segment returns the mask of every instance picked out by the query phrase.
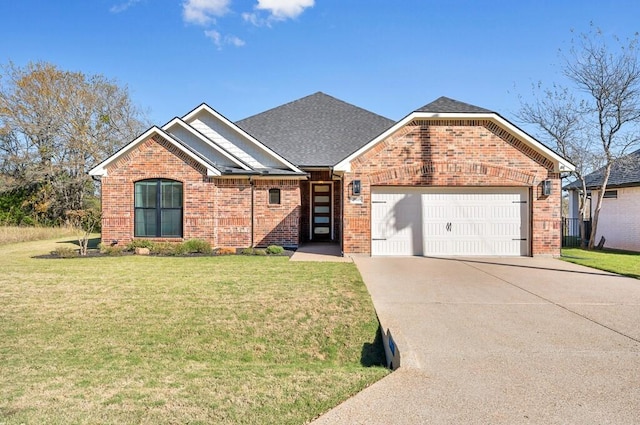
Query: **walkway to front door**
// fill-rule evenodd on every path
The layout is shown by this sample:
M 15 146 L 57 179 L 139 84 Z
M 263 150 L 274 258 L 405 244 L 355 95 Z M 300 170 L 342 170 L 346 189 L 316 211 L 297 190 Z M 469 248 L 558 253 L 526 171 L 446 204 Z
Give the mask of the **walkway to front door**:
M 351 257 L 343 257 L 341 251 L 340 244 L 326 243 L 308 243 L 303 245 L 298 248 L 289 261 L 308 261 L 331 262 L 351 262 L 353 261 Z

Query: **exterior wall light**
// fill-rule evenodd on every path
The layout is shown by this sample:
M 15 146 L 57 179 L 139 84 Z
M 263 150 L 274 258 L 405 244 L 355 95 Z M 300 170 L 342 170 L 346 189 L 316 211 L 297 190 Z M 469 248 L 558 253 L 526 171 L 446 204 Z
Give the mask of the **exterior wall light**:
M 542 183 L 542 195 L 545 196 L 550 196 L 552 192 L 552 181 L 550 180 L 544 180 Z
M 357 196 L 359 196 L 361 193 L 361 180 L 353 180 L 352 185 L 352 195 Z

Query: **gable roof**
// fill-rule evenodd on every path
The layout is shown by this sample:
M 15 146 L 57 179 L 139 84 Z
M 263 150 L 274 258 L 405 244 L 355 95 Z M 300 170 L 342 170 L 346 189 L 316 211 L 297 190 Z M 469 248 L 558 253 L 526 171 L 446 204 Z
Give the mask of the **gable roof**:
M 607 185 L 608 188 L 640 186 L 640 150 L 638 150 L 615 161 L 612 167 L 610 176 Z M 585 176 L 586 188 L 592 190 L 601 188 L 604 177 L 605 166 Z M 577 180 L 564 186 L 564 189 L 582 189 L 581 182 Z
M 107 166 L 134 149 L 141 143 L 157 135 L 163 138 L 207 169 L 207 176 L 260 176 L 264 175 L 300 178 L 305 178 L 307 174 L 277 154 L 220 114 L 204 103 L 181 118 L 175 118 L 160 128 L 154 126 L 149 129 L 89 171 L 91 176 L 108 176 Z
M 201 154 L 197 152 L 180 140 L 167 133 L 154 125 L 115 153 L 97 165 L 89 171 L 89 175 L 96 176 L 107 176 L 107 166 L 115 161 L 119 158 L 132 150 L 141 143 L 148 140 L 158 134 L 181 151 L 198 163 L 204 166 L 207 171 L 207 176 L 217 176 L 221 175 L 220 170 L 209 160 Z
M 416 110 L 415 112 L 438 113 L 493 113 L 493 111 L 473 105 L 462 102 L 443 96 L 434 101 Z
M 375 138 L 346 157 L 335 166 L 334 170 L 349 172 L 351 168 L 351 161 L 369 150 L 414 120 L 437 120 L 450 119 L 454 120 L 467 119 L 485 119 L 493 122 L 503 129 L 516 137 L 527 145 L 553 162 L 555 172 L 573 171 L 575 167 L 567 160 L 513 124 L 495 112 L 476 106 L 445 97 L 440 97 L 434 101 L 414 111 Z
M 203 103 L 183 117 L 182 120 L 198 130 L 215 143 L 255 169 L 270 169 L 285 168 L 296 173 L 304 174 L 301 170 L 284 157 L 276 152 L 216 111 L 205 103 Z M 271 164 L 261 162 L 259 158 L 269 160 Z
M 394 121 L 330 96 L 321 92 L 313 94 L 236 122 L 239 127 L 300 167 L 332 166 L 394 124 Z
M 172 136 L 172 137 L 186 145 L 189 145 L 193 150 L 198 152 L 204 157 L 209 159 L 211 163 L 216 164 L 218 168 L 223 167 L 230 168 L 228 167 L 238 168 L 244 170 L 250 170 L 250 167 L 228 152 L 220 147 L 197 130 L 189 125 L 179 118 L 176 117 L 161 128 Z M 191 136 L 189 142 L 181 140 L 186 136 Z

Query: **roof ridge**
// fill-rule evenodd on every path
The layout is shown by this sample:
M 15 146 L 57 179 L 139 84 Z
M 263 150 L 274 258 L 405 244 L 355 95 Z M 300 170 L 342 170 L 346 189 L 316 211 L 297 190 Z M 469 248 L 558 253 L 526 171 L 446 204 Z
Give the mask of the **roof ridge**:
M 350 152 L 361 146 L 383 131 L 393 125 L 395 121 L 319 91 L 304 97 L 235 122 L 239 127 L 297 165 L 312 166 L 332 166 Z
M 414 112 L 423 112 L 446 113 L 497 113 L 491 110 L 468 103 L 444 96 L 440 96 L 440 97 L 429 103 L 415 110 Z
M 334 101 L 360 110 L 377 116 L 388 120 L 394 122 L 396 122 L 389 118 L 356 105 L 345 101 L 321 91 L 316 92 L 274 107 L 270 108 L 266 110 L 249 116 L 236 121 L 234 123 L 239 123 L 243 121 L 247 120 L 259 115 L 264 114 L 276 109 L 285 108 L 290 105 L 301 102 L 310 98 L 322 96 L 330 99 Z
M 302 97 L 270 108 L 260 112 L 258 112 L 249 116 L 235 121 L 235 123 L 252 118 L 254 117 L 271 111 L 277 109 L 287 106 L 316 95 L 321 94 L 325 94 L 320 91 Z

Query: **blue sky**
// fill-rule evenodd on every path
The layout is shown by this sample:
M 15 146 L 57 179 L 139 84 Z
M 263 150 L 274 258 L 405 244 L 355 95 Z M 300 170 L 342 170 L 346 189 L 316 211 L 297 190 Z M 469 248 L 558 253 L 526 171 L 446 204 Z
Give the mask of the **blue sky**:
M 331 0 L 5 0 L 0 2 L 0 63 L 24 65 L 31 61 L 49 61 L 62 69 L 104 75 L 128 87 L 135 102 L 147 111 L 151 123 L 161 125 L 204 102 L 234 121 L 319 91 L 396 120 L 442 95 L 491 109 L 511 120 L 518 107 L 518 94 L 529 95 L 531 83 L 560 81 L 558 49 L 567 49 L 572 36 L 571 30 L 588 31 L 591 20 L 606 33 L 627 37 L 640 30 L 640 4 L 637 0 L 529 1 L 442 1 L 420 0 L 389 1 Z

